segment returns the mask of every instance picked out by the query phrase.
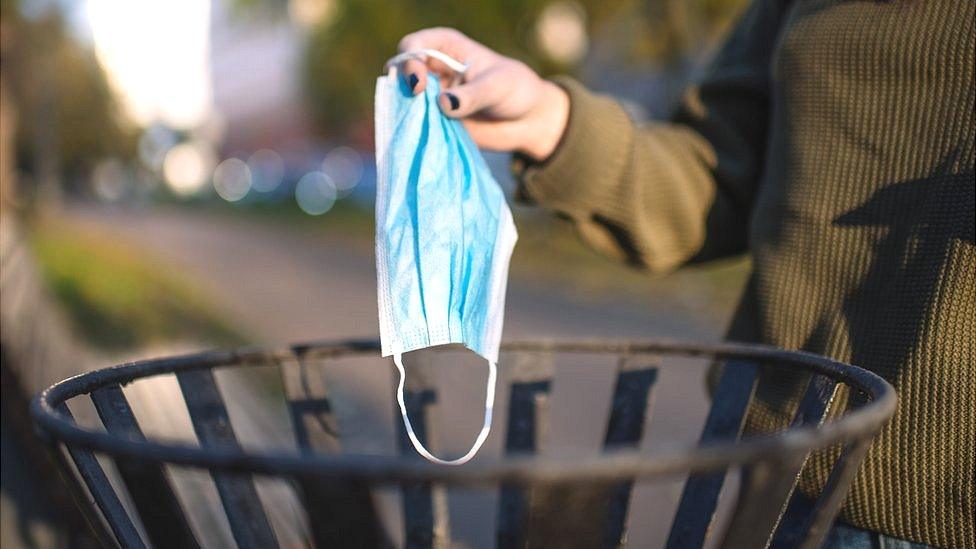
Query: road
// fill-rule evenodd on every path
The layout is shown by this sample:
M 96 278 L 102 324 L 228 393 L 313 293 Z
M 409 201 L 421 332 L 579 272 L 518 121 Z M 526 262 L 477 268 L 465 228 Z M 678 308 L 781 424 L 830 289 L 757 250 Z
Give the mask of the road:
M 331 234 L 235 217 L 176 209 L 117 209 L 86 207 L 70 209 L 69 215 L 79 221 L 101 227 L 114 238 L 123 239 L 149 251 L 173 267 L 197 280 L 257 344 L 276 344 L 308 340 L 377 337 L 375 277 L 371 247 Z M 563 339 L 664 337 L 717 340 L 726 316 L 696 317 L 680 308 L 680 299 L 665 309 L 651 307 L 641 296 L 577 296 L 570 290 L 516 278 L 510 281 L 503 339 L 546 337 Z M 643 448 L 694 442 L 708 406 L 702 380 L 704 363 L 665 362 L 655 392 L 653 413 Z M 575 360 L 557 366 L 557 388 L 553 397 L 552 429 L 545 452 L 582 452 L 600 442 L 584 436 L 580 425 L 600 420 L 598 386 L 610 370 Z M 455 368 L 442 371 L 441 387 L 447 388 L 433 419 L 438 430 L 441 450 L 464 451 L 480 424 L 484 377 L 482 368 Z M 286 418 L 241 404 L 261 399 L 248 384 L 230 377 L 221 380 L 233 415 L 242 418 L 238 436 L 258 446 L 287 446 L 293 443 L 285 431 Z M 682 482 L 678 480 L 637 489 L 633 500 L 629 539 L 656 547 L 663 541 Z M 490 537 L 495 495 L 457 492 L 450 492 L 451 535 L 454 546 L 483 546 Z M 341 370 L 363 401 L 359 408 L 390 407 L 387 411 L 368 410 L 358 417 L 365 423 L 393 416 L 388 390 L 392 375 L 388 365 Z M 297 505 L 284 485 L 260 486 L 265 503 L 276 497 L 286 505 L 275 505 L 275 528 L 281 540 L 300 545 L 304 525 L 290 506 Z M 378 444 L 374 436 L 390 430 L 392 419 L 385 425 L 361 429 L 345 448 L 380 453 L 393 452 L 392 444 Z M 174 383 L 129 395 L 131 399 L 148 402 L 142 411 L 180 398 Z M 178 419 L 162 422 L 156 434 L 179 436 L 191 431 L 184 413 Z M 203 474 L 180 472 L 212 502 L 217 495 Z M 501 449 L 500 418 L 484 449 L 485 455 L 497 454 Z M 221 545 L 227 538 L 226 524 L 213 531 L 207 545 Z M 398 509 L 386 517 L 394 530 L 400 521 Z

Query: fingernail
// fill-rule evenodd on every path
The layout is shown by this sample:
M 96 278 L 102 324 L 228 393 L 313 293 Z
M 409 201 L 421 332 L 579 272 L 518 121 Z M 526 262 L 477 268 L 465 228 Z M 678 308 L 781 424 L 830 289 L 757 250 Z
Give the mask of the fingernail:
M 446 96 L 450 104 L 452 110 L 457 110 L 460 105 L 459 99 L 454 95 L 450 93 L 445 93 L 445 97 Z
M 415 74 L 410 74 L 408 78 L 408 84 L 409 86 L 412 91 L 416 91 L 417 84 L 419 83 L 419 79 L 417 75 Z

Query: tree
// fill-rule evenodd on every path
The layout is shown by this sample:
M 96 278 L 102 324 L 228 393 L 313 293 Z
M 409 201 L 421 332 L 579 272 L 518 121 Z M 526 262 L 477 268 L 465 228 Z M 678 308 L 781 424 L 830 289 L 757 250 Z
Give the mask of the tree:
M 69 184 L 82 178 L 98 160 L 108 157 L 131 157 L 135 150 L 136 129 L 128 125 L 121 112 L 101 68 L 87 44 L 83 44 L 67 31 L 61 14 L 53 9 L 35 18 L 29 19 L 22 16 L 14 0 L 3 1 L 4 53 L 4 74 L 11 93 L 18 120 L 16 143 L 18 168 L 32 175 L 35 181 Z

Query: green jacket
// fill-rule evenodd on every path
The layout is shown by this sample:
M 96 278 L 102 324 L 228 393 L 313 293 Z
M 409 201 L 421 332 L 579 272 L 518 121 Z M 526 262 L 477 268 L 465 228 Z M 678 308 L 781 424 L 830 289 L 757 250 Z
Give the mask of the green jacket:
M 568 129 L 553 156 L 540 166 L 516 161 L 521 197 L 569 217 L 589 245 L 614 257 L 661 272 L 690 262 L 749 251 L 754 266 L 728 337 L 820 353 L 870 369 L 896 385 L 900 399 L 898 410 L 871 448 L 846 501 L 841 518 L 860 527 L 936 546 L 976 548 L 976 266 L 974 177 L 976 4 L 969 0 L 896 0 L 885 2 L 821 0 L 758 0 L 747 11 L 701 82 L 689 89 L 672 121 L 637 127 L 613 99 L 590 93 L 572 79 L 557 80 L 572 96 Z M 750 415 L 747 428 L 753 431 L 782 427 L 794 408 L 798 380 L 765 373 L 759 383 L 760 404 Z M 817 454 L 807 465 L 801 486 L 812 492 L 825 480 L 836 451 Z

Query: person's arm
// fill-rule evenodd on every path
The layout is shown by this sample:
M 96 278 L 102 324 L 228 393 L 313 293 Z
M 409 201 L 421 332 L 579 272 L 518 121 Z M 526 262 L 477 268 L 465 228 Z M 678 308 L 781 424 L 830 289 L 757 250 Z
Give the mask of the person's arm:
M 570 218 L 588 244 L 605 253 L 657 271 L 672 269 L 688 261 L 741 252 L 745 247 L 748 218 L 763 164 L 770 105 L 771 56 L 783 13 L 789 4 L 786 0 L 756 0 L 740 21 L 700 85 L 690 88 L 674 120 L 638 128 L 613 99 L 590 93 L 572 79 L 542 80 L 523 63 L 500 55 L 452 29 L 427 29 L 407 36 L 400 43 L 401 52 L 435 48 L 470 65 L 463 82 L 444 88 L 439 102 L 444 114 L 462 119 L 477 144 L 485 149 L 516 151 L 523 162 L 515 162 L 522 197 Z M 399 69 L 416 94 L 425 87 L 428 70 L 450 77 L 452 73 L 433 59 L 427 64 L 409 60 Z
M 571 108 L 567 128 L 555 152 L 541 164 L 521 159 L 514 164 L 523 197 L 571 218 L 585 241 L 601 252 L 656 271 L 668 270 L 690 261 L 741 253 L 746 247 L 749 215 L 763 167 L 770 110 L 771 57 L 786 2 L 779 0 L 760 0 L 747 11 L 699 84 L 688 89 L 672 121 L 637 127 L 614 99 L 591 93 L 570 78 L 556 81 L 569 92 Z

